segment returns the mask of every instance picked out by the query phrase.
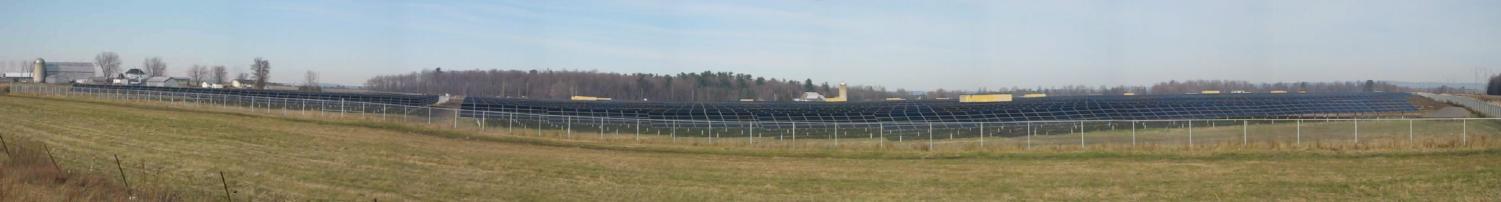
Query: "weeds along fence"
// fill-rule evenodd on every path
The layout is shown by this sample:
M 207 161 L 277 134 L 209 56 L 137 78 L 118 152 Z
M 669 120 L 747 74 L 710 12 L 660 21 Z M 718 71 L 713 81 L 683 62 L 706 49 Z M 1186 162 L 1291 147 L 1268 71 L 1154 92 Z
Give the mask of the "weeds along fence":
M 346 118 L 393 122 L 476 131 L 486 134 L 549 137 L 580 141 L 738 146 L 780 148 L 910 149 L 925 150 L 1032 149 L 1036 148 L 1071 149 L 1126 147 L 1180 148 L 1237 146 L 1242 147 L 1293 147 L 1297 146 L 1374 147 L 1455 147 L 1487 145 L 1501 133 L 1501 118 L 1408 118 L 1397 116 L 1386 118 L 1248 119 L 1102 120 L 1032 121 L 1008 122 L 869 122 L 853 123 L 831 122 L 723 121 L 614 118 L 466 110 L 426 106 L 416 106 L 334 100 L 301 99 L 217 94 L 89 88 L 45 85 L 13 85 L 12 94 L 119 100 L 139 102 L 164 103 L 170 106 L 212 106 L 224 109 L 280 116 L 332 119 Z

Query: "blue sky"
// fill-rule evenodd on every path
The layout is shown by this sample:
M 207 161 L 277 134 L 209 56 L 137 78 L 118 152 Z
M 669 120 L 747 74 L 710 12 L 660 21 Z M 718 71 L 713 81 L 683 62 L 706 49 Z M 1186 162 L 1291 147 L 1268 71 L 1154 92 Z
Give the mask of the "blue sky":
M 7 65 L 37 57 L 58 61 L 89 61 L 100 51 L 115 51 L 125 59 L 125 67 L 137 67 L 145 57 L 162 56 L 176 75 L 192 64 L 225 65 L 243 72 L 255 56 L 269 59 L 273 66 L 273 81 L 296 82 L 306 70 L 321 72 L 324 82 L 358 84 L 371 76 L 442 67 L 446 69 L 563 69 L 658 73 L 730 71 L 774 77 L 866 84 L 913 89 L 972 89 L 983 87 L 1146 84 L 1175 79 L 1225 79 L 1264 82 L 1291 81 L 1374 80 L 1471 82 L 1477 70 L 1501 71 L 1501 1 L 1326 0 L 1266 1 L 719 1 L 105 1 L 7 0 L 0 10 L 0 57 Z

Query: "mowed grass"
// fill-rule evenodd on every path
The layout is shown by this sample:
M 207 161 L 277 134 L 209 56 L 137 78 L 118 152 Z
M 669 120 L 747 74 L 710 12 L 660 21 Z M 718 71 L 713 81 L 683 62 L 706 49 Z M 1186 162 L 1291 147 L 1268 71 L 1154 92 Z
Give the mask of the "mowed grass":
M 350 120 L 322 120 L 275 117 L 207 109 L 183 109 L 153 105 L 0 95 L 0 135 L 48 144 L 64 169 L 112 177 L 119 175 L 111 155 L 119 155 L 131 185 L 165 187 L 196 195 L 221 196 L 225 193 L 217 172 L 224 172 L 235 200 L 261 199 L 476 201 L 505 200 L 629 200 L 674 201 L 733 200 L 865 200 L 888 201 L 935 200 L 1228 200 L 1448 200 L 1477 201 L 1501 199 L 1501 150 L 1492 146 L 1411 149 L 1365 150 L 1069 150 L 974 152 L 925 152 L 917 150 L 863 151 L 695 146 L 668 146 L 622 142 L 602 143 L 418 127 L 408 125 Z

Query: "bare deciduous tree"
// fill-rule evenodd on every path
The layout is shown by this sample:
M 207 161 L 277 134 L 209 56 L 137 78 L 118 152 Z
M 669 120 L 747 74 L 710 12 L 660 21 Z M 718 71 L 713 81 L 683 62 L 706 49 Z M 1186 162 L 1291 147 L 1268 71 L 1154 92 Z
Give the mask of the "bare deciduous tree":
M 226 83 L 226 81 L 228 74 L 227 70 L 225 66 L 220 65 L 212 67 L 211 72 L 211 79 L 213 79 L 213 83 L 221 84 Z
M 305 91 L 321 91 L 321 87 L 318 83 L 318 74 L 315 72 L 310 70 L 305 73 L 305 80 L 301 89 Z
M 254 59 L 254 62 L 251 68 L 255 78 L 255 83 L 254 85 L 256 89 L 265 89 L 268 79 L 270 68 L 269 61 L 259 57 Z
M 212 73 L 207 66 L 199 65 L 193 65 L 186 72 L 188 76 L 195 85 L 204 82 L 208 80 Z
M 96 56 L 95 60 L 95 64 L 100 67 L 103 76 L 109 78 L 113 78 L 116 74 L 120 72 L 119 70 L 121 63 L 119 56 L 113 52 L 102 52 Z
M 149 76 L 163 76 L 166 74 L 167 64 L 159 57 L 152 57 L 146 59 L 143 63 L 142 68 L 147 72 Z

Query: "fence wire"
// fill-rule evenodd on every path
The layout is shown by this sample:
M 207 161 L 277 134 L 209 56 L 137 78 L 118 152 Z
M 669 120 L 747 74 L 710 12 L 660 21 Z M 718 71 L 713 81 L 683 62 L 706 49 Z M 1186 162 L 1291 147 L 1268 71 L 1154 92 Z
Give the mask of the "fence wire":
M 1014 121 L 994 122 L 955 122 L 885 121 L 855 123 L 745 120 L 741 121 L 689 120 L 566 115 L 490 111 L 339 100 L 287 98 L 241 95 L 42 85 L 11 85 L 11 93 L 27 95 L 78 97 L 201 106 L 216 106 L 225 109 L 275 115 L 323 118 L 348 118 L 397 122 L 514 135 L 555 137 L 586 140 L 662 142 L 694 144 L 773 145 L 904 147 L 927 149 L 943 148 L 1004 147 L 1024 148 L 1043 147 L 1087 147 L 1102 145 L 1147 145 L 1164 146 L 1288 144 L 1422 144 L 1452 142 L 1466 145 L 1473 139 L 1485 140 L 1501 134 L 1501 118 L 1339 118 L 1197 119 Z M 1419 95 L 1468 107 L 1474 104 L 1459 97 L 1419 93 Z

